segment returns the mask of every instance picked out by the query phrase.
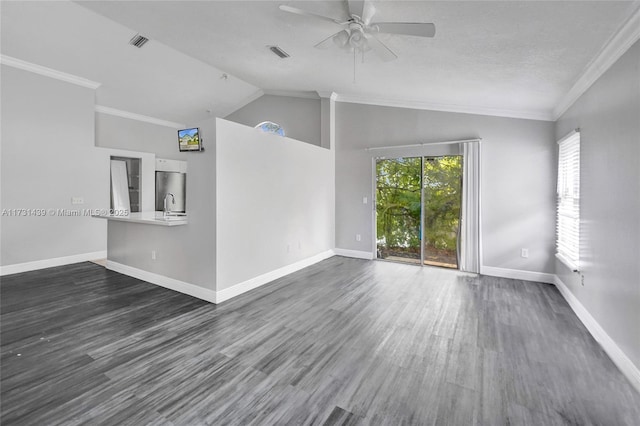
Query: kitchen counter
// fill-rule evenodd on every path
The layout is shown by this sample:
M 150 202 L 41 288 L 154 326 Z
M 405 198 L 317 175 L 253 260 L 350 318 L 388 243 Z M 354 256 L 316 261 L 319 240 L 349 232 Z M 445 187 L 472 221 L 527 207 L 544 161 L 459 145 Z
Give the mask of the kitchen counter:
M 153 212 L 135 212 L 125 216 L 111 215 L 94 215 L 93 217 L 117 221 L 164 226 L 176 226 L 185 225 L 188 223 L 187 216 L 169 216 L 165 217 L 163 212 L 151 211 Z

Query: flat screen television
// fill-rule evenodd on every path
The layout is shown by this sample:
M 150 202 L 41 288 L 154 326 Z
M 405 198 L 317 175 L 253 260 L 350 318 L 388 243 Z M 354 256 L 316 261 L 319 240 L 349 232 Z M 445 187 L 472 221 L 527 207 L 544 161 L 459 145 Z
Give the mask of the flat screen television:
M 187 128 L 189 129 L 178 130 L 179 152 L 197 151 L 202 151 L 202 143 L 199 132 L 199 128 Z

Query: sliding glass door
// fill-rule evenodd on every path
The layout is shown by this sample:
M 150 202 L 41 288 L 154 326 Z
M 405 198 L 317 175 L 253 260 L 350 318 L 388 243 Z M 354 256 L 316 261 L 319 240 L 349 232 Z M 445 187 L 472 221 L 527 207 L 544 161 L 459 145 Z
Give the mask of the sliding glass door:
M 458 256 L 462 183 L 462 156 L 442 156 L 440 157 L 409 157 L 389 159 L 377 159 L 376 164 L 376 211 L 377 257 L 381 259 L 454 268 L 458 269 Z
M 376 161 L 376 196 L 377 258 L 415 263 L 419 264 L 421 260 L 421 237 L 420 233 L 421 213 L 421 180 L 422 158 L 410 158 L 380 159 Z
M 424 264 L 458 269 L 458 254 L 462 192 L 462 156 L 442 156 L 440 157 L 425 157 L 423 173 L 423 228 L 424 232 L 423 245 L 423 260 Z

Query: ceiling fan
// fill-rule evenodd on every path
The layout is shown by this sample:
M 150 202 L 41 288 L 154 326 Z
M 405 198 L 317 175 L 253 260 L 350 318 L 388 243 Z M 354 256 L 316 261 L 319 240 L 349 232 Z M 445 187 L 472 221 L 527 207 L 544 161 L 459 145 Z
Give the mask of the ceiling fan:
M 357 52 L 372 50 L 384 61 L 395 60 L 398 56 L 379 40 L 376 34 L 380 33 L 395 34 L 422 37 L 433 37 L 435 33 L 435 27 L 434 23 L 410 22 L 373 22 L 376 10 L 369 0 L 347 0 L 349 16 L 343 19 L 338 19 L 310 12 L 286 5 L 279 5 L 280 10 L 287 12 L 337 24 L 344 28 L 316 44 L 315 48 L 327 48 L 332 42 L 342 48 Z

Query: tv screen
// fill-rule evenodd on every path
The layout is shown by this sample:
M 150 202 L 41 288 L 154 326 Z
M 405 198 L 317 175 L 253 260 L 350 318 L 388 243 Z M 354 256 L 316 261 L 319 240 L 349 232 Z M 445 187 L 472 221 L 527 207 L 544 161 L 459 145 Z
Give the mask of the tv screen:
M 199 133 L 199 128 L 187 128 L 189 129 L 178 130 L 179 151 L 201 151 L 201 141 Z

